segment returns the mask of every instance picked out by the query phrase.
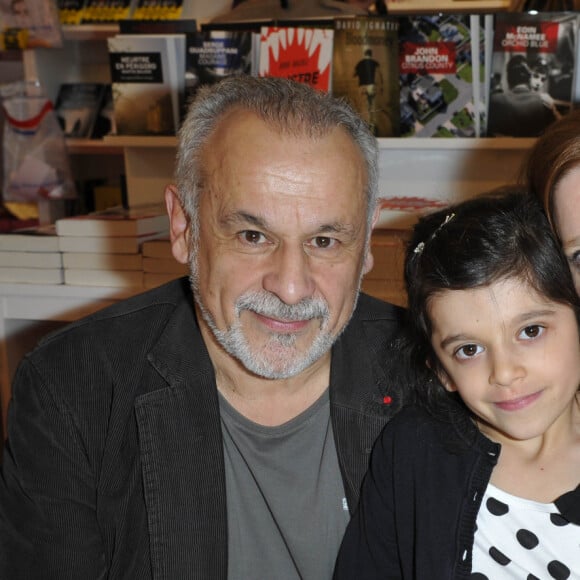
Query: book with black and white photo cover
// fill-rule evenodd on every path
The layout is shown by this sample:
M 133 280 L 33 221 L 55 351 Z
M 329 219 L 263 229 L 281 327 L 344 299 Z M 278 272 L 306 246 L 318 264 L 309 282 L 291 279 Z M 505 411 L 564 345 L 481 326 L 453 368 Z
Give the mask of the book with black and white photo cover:
M 186 99 L 191 98 L 201 86 L 213 84 L 229 76 L 242 74 L 251 75 L 256 75 L 258 70 L 253 66 L 256 34 L 250 30 L 238 29 L 204 29 L 186 34 Z
M 399 132 L 398 40 L 398 20 L 391 17 L 356 16 L 352 17 L 335 18 L 334 42 L 332 68 L 332 92 L 334 96 L 346 98 L 365 120 L 376 137 L 398 136 Z
M 276 77 L 289 78 L 299 82 L 307 84 L 318 90 L 325 92 L 330 92 L 332 85 L 332 65 L 334 29 L 326 28 L 299 26 L 286 26 L 282 27 L 272 26 L 262 26 L 260 37 L 259 77 Z
M 185 85 L 185 34 L 158 35 L 134 34 L 125 34 L 107 38 L 109 52 L 114 110 L 114 121 L 118 135 L 175 135 L 180 124 Z
M 484 83 L 485 65 L 483 41 L 484 37 L 483 20 L 480 16 L 463 13 L 441 13 L 403 16 L 399 17 L 400 124 L 402 137 L 477 137 L 481 135 L 481 124 L 485 122 Z
M 55 112 L 66 138 L 88 138 L 92 136 L 96 120 L 102 105 L 105 94 L 106 87 L 104 83 L 81 82 L 77 83 L 64 83 L 60 85 L 55 104 Z
M 535 13 L 496 13 L 494 25 L 493 49 L 490 76 L 490 88 L 488 118 L 488 136 L 537 137 L 553 122 L 570 112 L 573 106 L 578 27 L 578 14 L 570 12 L 541 12 Z

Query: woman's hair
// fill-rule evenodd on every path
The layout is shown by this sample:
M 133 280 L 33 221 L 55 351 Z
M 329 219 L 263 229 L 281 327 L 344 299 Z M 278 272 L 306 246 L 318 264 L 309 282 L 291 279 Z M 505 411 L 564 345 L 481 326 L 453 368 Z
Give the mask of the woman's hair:
M 527 283 L 541 295 L 552 301 L 570 306 L 579 320 L 580 304 L 567 261 L 538 201 L 526 191 L 506 190 L 487 193 L 423 217 L 416 225 L 406 254 L 405 279 L 408 294 L 409 346 L 413 365 L 427 366 L 435 373 L 442 369 L 431 344 L 432 326 L 429 314 L 431 301 L 438 295 L 449 290 L 463 290 L 483 287 L 500 280 L 516 277 Z M 430 380 L 425 396 L 438 399 L 447 394 L 437 380 Z
M 208 142 L 221 119 L 232 110 L 249 111 L 282 134 L 319 139 L 340 126 L 348 134 L 360 151 L 365 163 L 367 181 L 366 186 L 368 232 L 378 199 L 378 147 L 376 139 L 364 121 L 345 100 L 335 98 L 325 92 L 313 89 L 305 84 L 281 78 L 259 78 L 248 75 L 234 75 L 214 85 L 201 87 L 189 106 L 189 110 L 180 130 L 176 170 L 176 181 L 181 203 L 192 223 L 195 235 L 199 192 L 203 185 L 205 177 L 202 162 L 202 156 Z
M 580 166 L 580 110 L 575 110 L 548 126 L 544 132 L 537 140 L 528 153 L 521 171 L 520 180 L 524 186 L 541 201 L 549 220 L 558 235 L 558 225 L 555 221 L 554 214 L 554 193 L 557 186 L 570 170 Z

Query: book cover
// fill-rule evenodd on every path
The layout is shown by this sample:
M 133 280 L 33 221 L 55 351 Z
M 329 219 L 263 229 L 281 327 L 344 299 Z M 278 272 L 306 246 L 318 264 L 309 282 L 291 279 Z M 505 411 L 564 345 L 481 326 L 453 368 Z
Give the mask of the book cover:
M 173 135 L 177 132 L 181 118 L 185 84 L 185 34 L 160 35 L 126 34 L 112 37 L 108 39 L 115 125 L 118 135 Z
M 61 268 L 63 264 L 62 259 L 62 255 L 59 251 L 49 252 L 17 251 L 8 251 L 0 250 L 0 267 L 8 267 L 39 268 Z
M 112 254 L 128 254 L 139 253 L 142 245 L 146 241 L 154 239 L 163 234 L 157 233 L 140 236 L 117 236 L 113 237 L 105 236 L 61 236 L 57 237 L 59 250 L 64 253 L 89 253 Z
M 331 90 L 332 74 L 333 40 L 334 34 L 333 29 L 325 28 L 290 27 L 265 26 L 261 28 L 260 40 L 259 69 L 258 74 L 262 77 L 279 77 L 292 79 L 309 85 L 316 89 L 327 92 Z
M 158 204 L 151 206 L 145 206 L 128 209 L 117 207 L 94 213 L 63 218 L 56 221 L 56 231 L 58 236 L 101 237 L 120 237 L 141 236 L 156 233 L 167 233 L 169 226 L 169 220 L 165 211 Z
M 224 30 L 212 29 L 186 33 L 186 100 L 194 95 L 198 88 L 204 85 L 213 84 L 228 76 L 240 74 L 256 75 L 253 65 L 253 32 L 249 30 Z
M 105 93 L 106 84 L 102 83 L 86 83 L 64 83 L 60 85 L 55 104 L 56 115 L 63 130 L 65 137 L 76 138 L 88 138 L 92 136 L 96 120 L 100 110 Z
M 107 135 L 113 135 L 117 133 L 116 129 L 114 115 L 114 107 L 112 91 L 112 84 L 105 84 L 103 96 L 93 126 L 93 130 L 90 137 L 92 139 L 101 139 Z
M 372 132 L 378 137 L 398 136 L 399 132 L 398 38 L 398 19 L 361 16 L 360 17 L 340 18 L 335 19 L 334 43 L 332 69 L 332 92 L 334 96 L 346 98 L 368 124 Z
M 59 252 L 58 238 L 54 224 L 38 226 L 28 228 L 24 228 L 7 233 L 0 234 L 0 251 L 23 252 Z
M 7 0 L 0 3 L 0 44 L 3 45 L 3 50 L 16 49 L 59 48 L 63 47 L 63 38 L 57 2 L 53 0 Z
M 138 253 L 124 254 L 112 254 L 88 252 L 66 252 L 61 254 L 63 267 L 67 269 L 116 270 L 142 271 L 143 261 L 142 255 Z
M 540 135 L 547 126 L 570 111 L 572 107 L 574 87 L 578 18 L 577 14 L 568 12 L 553 13 L 545 12 L 536 14 L 522 13 L 502 13 L 495 16 L 488 116 L 488 136 L 536 137 Z
M 484 53 L 479 50 L 483 32 L 478 19 L 472 27 L 472 17 L 468 14 L 433 14 L 425 15 L 401 16 L 399 33 L 400 111 L 401 137 L 480 137 L 480 125 L 484 111 L 482 90 L 483 86 L 481 69 L 484 65 Z

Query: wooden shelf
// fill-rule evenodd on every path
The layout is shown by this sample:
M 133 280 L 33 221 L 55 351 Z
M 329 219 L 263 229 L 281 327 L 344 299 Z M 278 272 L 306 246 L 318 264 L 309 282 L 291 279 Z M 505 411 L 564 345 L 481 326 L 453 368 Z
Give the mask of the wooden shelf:
M 67 151 L 71 154 L 98 155 L 122 155 L 124 151 L 122 146 L 107 141 L 103 139 L 90 139 L 68 138 L 67 137 L 66 142 Z
M 105 136 L 103 140 L 106 145 L 119 147 L 146 148 L 177 148 L 177 137 L 173 136 L 142 136 L 120 135 L 111 135 L 109 136 Z
M 428 13 L 439 12 L 467 12 L 474 13 L 507 11 L 511 9 L 511 4 L 510 0 L 387 0 L 387 9 L 390 14 Z
M 114 24 L 76 25 L 64 25 L 62 29 L 64 40 L 77 41 L 102 40 L 113 36 L 119 32 L 119 25 L 112 23 Z

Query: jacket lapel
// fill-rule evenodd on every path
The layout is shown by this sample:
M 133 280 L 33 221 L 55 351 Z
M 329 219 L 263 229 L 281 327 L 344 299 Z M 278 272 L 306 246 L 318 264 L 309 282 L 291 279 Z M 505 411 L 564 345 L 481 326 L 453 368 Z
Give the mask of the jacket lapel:
M 135 406 L 139 433 L 145 500 L 147 508 L 153 578 L 157 580 L 173 580 L 199 578 L 225 579 L 227 575 L 227 525 L 225 480 L 223 470 L 223 452 L 219 408 L 212 365 L 198 329 L 191 304 L 184 303 L 176 309 L 159 341 L 149 354 L 149 362 L 165 380 L 168 386 L 146 393 L 138 398 Z

